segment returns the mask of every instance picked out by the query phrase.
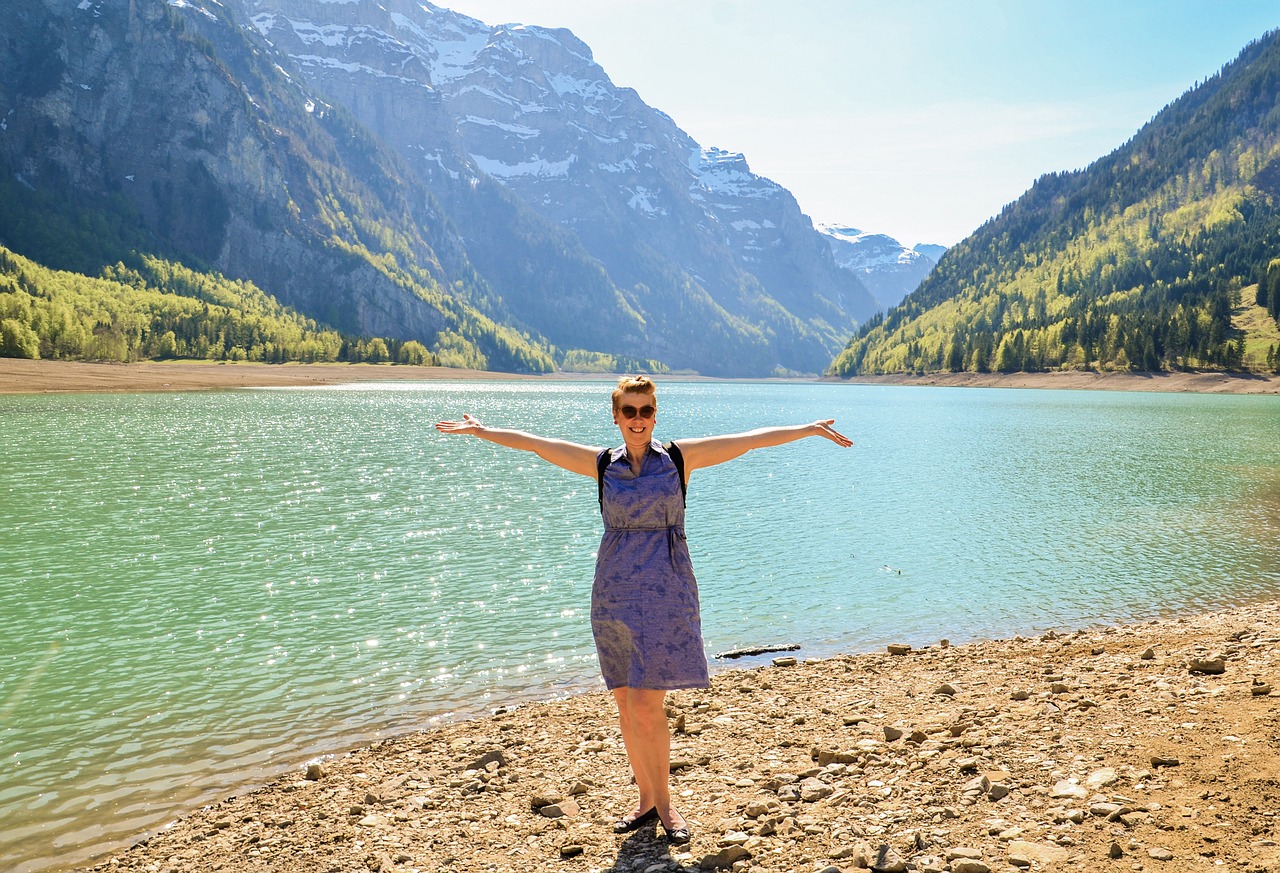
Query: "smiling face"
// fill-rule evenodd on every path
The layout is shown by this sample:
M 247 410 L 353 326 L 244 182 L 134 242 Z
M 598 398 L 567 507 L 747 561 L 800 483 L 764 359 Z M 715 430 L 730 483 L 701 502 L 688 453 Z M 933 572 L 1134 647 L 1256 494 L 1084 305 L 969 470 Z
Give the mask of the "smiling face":
M 614 404 L 613 410 L 614 422 L 619 428 L 628 449 L 643 449 L 650 444 L 656 421 L 656 395 L 652 392 L 625 391 L 619 395 Z

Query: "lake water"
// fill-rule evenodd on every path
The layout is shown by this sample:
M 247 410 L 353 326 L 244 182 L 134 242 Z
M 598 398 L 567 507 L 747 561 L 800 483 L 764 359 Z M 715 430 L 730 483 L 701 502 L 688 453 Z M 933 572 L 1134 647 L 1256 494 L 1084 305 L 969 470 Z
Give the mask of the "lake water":
M 321 389 L 158 394 L 0 397 L 0 868 L 23 873 L 74 863 L 170 821 L 183 810 L 354 744 L 519 702 L 599 688 L 587 609 L 600 526 L 594 481 L 475 439 L 437 435 L 432 423 L 470 411 L 485 421 L 599 445 L 619 442 L 609 412 L 607 381 L 380 384 Z M 694 436 L 831 417 L 857 444 L 849 451 L 817 438 L 754 453 L 691 478 L 688 531 L 702 594 L 708 654 L 751 645 L 800 643 L 804 658 L 909 643 L 1005 637 L 1211 609 L 1277 594 L 1280 577 L 1280 397 L 669 381 L 661 384 L 660 436 Z

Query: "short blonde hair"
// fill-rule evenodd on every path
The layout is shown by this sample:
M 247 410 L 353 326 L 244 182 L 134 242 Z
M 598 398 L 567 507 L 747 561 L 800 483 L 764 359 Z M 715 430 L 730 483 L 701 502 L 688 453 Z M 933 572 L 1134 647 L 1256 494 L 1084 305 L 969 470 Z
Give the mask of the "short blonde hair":
M 654 396 L 654 402 L 656 407 L 656 385 L 650 378 L 644 375 L 628 375 L 620 378 L 612 394 L 612 406 L 615 412 L 618 410 L 622 396 L 627 393 L 649 394 Z

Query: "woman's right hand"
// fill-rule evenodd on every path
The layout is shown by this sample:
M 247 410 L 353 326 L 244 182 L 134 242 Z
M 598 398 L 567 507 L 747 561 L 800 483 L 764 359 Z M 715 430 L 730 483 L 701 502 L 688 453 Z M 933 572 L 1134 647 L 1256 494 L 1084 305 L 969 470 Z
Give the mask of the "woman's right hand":
M 441 421 L 436 423 L 436 429 L 440 432 L 446 434 L 475 435 L 484 427 L 479 420 L 470 414 L 464 414 L 462 421 Z
M 596 460 L 600 449 L 562 440 L 543 437 L 518 430 L 498 427 L 486 427 L 474 416 L 466 414 L 461 421 L 441 421 L 436 423 L 436 429 L 443 434 L 473 435 L 485 441 L 510 448 L 533 452 L 549 462 L 570 471 L 595 478 L 597 474 Z

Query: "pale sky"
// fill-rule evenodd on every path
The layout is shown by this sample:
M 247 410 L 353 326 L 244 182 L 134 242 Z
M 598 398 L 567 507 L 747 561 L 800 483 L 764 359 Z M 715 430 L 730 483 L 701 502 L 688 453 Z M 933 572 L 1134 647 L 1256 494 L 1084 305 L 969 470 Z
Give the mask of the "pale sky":
M 1082 168 L 1125 142 L 1160 109 L 1231 61 L 1246 44 L 1280 25 L 1280 3 L 1270 0 L 726 0 L 432 0 L 492 25 L 514 22 L 568 28 L 591 47 L 595 58 L 616 85 L 634 88 L 646 103 L 665 112 L 701 144 L 744 153 L 752 170 L 789 188 L 812 220 L 889 234 L 904 244 L 959 242 L 1047 172 Z

